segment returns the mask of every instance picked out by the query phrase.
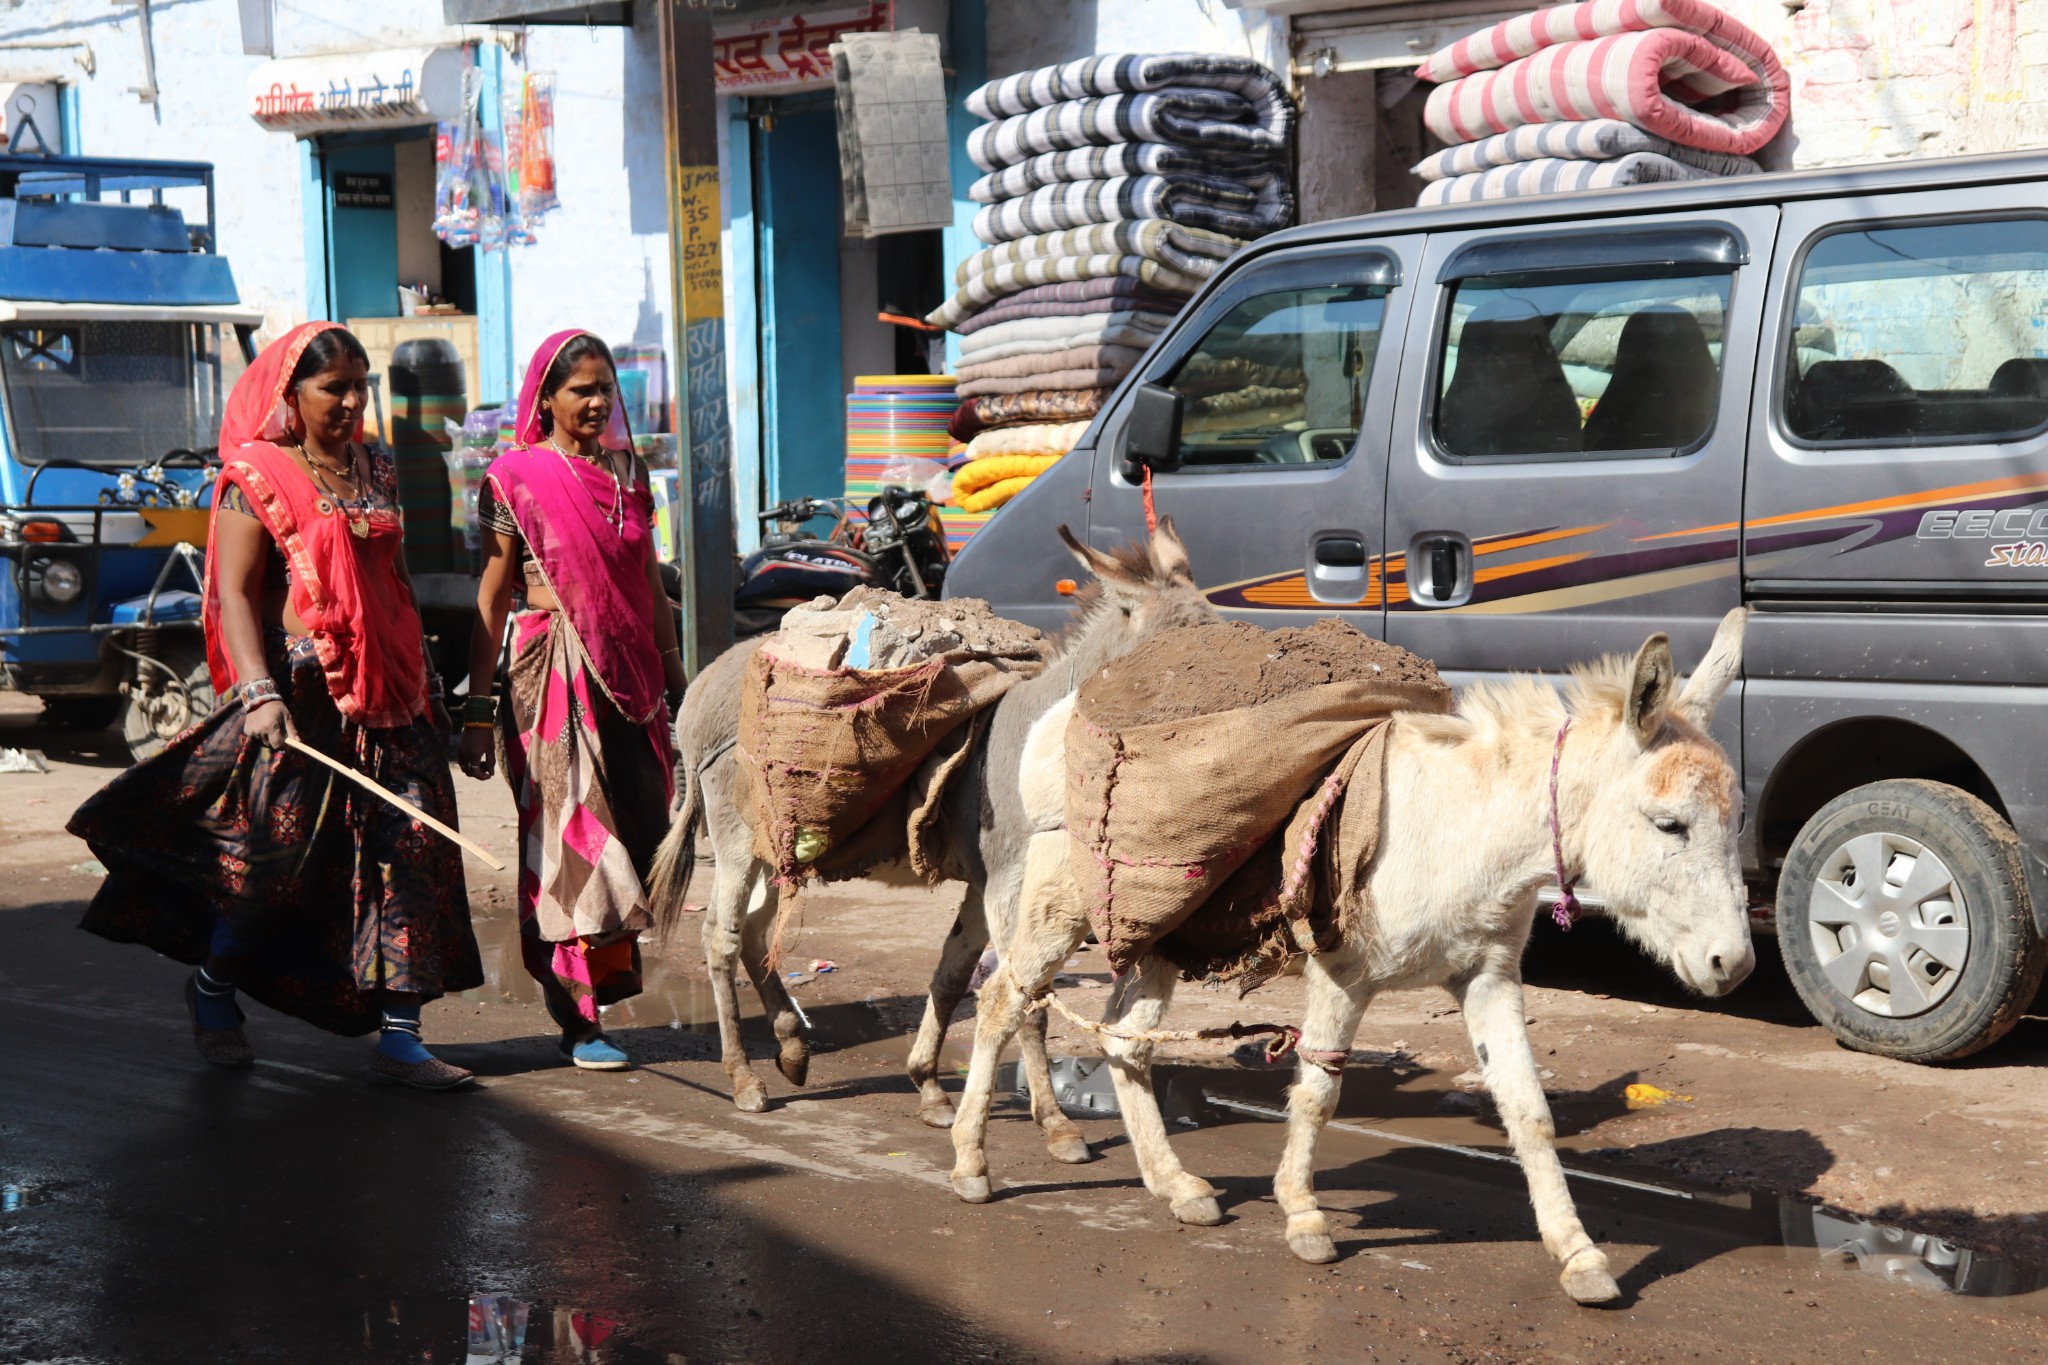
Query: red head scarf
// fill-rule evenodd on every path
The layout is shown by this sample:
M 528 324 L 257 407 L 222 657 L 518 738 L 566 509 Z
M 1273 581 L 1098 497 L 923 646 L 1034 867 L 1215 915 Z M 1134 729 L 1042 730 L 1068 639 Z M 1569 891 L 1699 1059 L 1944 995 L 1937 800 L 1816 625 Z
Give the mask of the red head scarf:
M 290 380 L 311 341 L 321 332 L 338 329 L 341 325 L 324 319 L 303 323 L 263 350 L 239 378 L 228 399 L 219 436 L 219 453 L 224 460 L 234 449 L 255 441 L 276 442 L 288 433 L 288 410 L 283 397 Z M 350 439 L 359 441 L 363 438 L 360 417 Z
M 223 491 L 230 485 L 238 487 L 290 566 L 290 601 L 312 638 L 334 701 L 343 716 L 368 726 L 403 726 L 427 709 L 425 664 L 417 609 L 396 569 L 403 528 L 395 509 L 371 511 L 367 537 L 351 533 L 347 518 L 276 442 L 288 433 L 284 390 L 314 336 L 338 325 L 319 320 L 302 324 L 265 349 L 234 386 L 222 424 L 219 455 L 224 467 L 214 490 L 213 530 L 217 528 Z M 214 689 L 224 693 L 238 680 L 222 636 L 216 551 L 208 550 L 203 620 Z

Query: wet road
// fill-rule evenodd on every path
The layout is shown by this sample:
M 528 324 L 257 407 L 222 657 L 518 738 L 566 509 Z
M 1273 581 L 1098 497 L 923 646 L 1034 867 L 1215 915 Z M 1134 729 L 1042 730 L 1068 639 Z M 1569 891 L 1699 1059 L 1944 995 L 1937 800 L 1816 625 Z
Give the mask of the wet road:
M 429 1034 L 444 1055 L 483 1074 L 483 1088 L 450 1096 L 368 1089 L 360 1079 L 366 1043 L 334 1039 L 251 1007 L 259 1067 L 241 1075 L 208 1074 L 193 1055 L 177 993 L 184 969 L 73 928 L 94 880 L 59 839 L 20 839 L 15 786 L 0 795 L 12 839 L 0 884 L 0 1176 L 20 1206 L 0 1213 L 0 1361 L 461 1362 L 468 1296 L 497 1291 L 533 1304 L 526 1361 L 1481 1361 L 1932 1361 L 2048 1358 L 2048 1281 L 2033 1268 L 1893 1237 L 1802 1205 L 1680 1189 L 1669 1174 L 1576 1153 L 1574 1187 L 1590 1230 L 1608 1247 L 1628 1299 L 1608 1311 L 1568 1303 L 1535 1237 L 1518 1169 L 1497 1159 L 1500 1134 L 1438 1089 L 1418 1091 L 1379 1068 L 1358 1068 L 1321 1150 L 1319 1183 L 1343 1259 L 1309 1268 L 1288 1255 L 1268 1183 L 1281 1136 L 1269 1119 L 1285 1077 L 1263 1068 L 1166 1067 L 1159 1086 L 1186 1161 L 1224 1189 L 1224 1226 L 1182 1229 L 1143 1190 L 1114 1118 L 1082 1119 L 1101 1156 L 1088 1167 L 1053 1166 L 1014 1103 L 990 1127 L 998 1200 L 969 1208 L 947 1191 L 948 1136 L 919 1126 L 900 1065 L 905 998 L 805 1005 L 824 1041 L 807 1090 L 754 1117 L 730 1108 L 698 970 L 664 968 L 610 1023 L 646 1067 L 627 1076 L 575 1073 L 554 1053 L 513 955 L 504 911 L 481 920 L 493 984 L 428 1011 Z M 1072 1112 L 1101 1114 L 1107 1091 L 1090 1063 L 1062 1068 Z M 465 810 L 466 824 L 504 846 L 495 810 Z

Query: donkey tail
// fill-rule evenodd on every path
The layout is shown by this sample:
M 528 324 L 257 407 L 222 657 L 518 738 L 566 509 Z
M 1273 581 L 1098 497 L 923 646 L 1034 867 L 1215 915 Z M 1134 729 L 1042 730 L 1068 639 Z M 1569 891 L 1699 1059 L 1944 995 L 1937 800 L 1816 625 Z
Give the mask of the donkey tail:
M 693 764 L 678 763 L 677 779 L 682 802 L 672 816 L 670 829 L 656 851 L 647 884 L 649 906 L 656 920 L 656 940 L 665 944 L 683 912 L 685 897 L 694 864 L 695 835 L 703 817 L 701 787 Z

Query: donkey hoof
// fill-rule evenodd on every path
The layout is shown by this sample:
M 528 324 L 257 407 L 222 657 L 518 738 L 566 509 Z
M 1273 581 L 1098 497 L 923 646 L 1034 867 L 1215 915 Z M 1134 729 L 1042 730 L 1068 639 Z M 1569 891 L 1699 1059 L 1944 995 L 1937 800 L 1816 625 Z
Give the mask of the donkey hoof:
M 925 1126 L 940 1129 L 951 1129 L 955 1120 L 955 1110 L 949 1100 L 943 1099 L 920 1105 L 917 1116 Z
M 757 1079 L 749 1075 L 735 1081 L 733 1099 L 736 1108 L 743 1113 L 762 1113 L 768 1109 L 768 1099 L 765 1089 Z
M 1287 1239 L 1290 1249 L 1302 1261 L 1312 1264 L 1327 1264 L 1338 1260 L 1338 1253 L 1333 1241 L 1326 1233 L 1298 1233 L 1289 1235 Z
M 1569 1296 L 1578 1304 L 1593 1305 L 1610 1303 L 1622 1297 L 1619 1286 L 1609 1271 L 1604 1255 L 1593 1249 L 1588 1249 L 1592 1254 L 1583 1251 L 1568 1261 L 1560 1279 Z
M 1174 1202 L 1171 1206 L 1174 1217 L 1183 1224 L 1206 1227 L 1220 1225 L 1224 1220 L 1218 1202 L 1212 1194 Z
M 992 1196 L 991 1183 L 987 1176 L 954 1175 L 950 1180 L 959 1198 L 968 1203 L 978 1204 L 990 1202 Z
M 1065 1164 L 1086 1164 L 1094 1158 L 1086 1141 L 1077 1130 L 1050 1134 L 1047 1138 L 1048 1151 L 1055 1161 Z
M 800 1042 L 793 1050 L 787 1044 L 778 1055 L 776 1062 L 778 1070 L 793 1086 L 803 1087 L 806 1083 L 809 1059 L 807 1051 Z

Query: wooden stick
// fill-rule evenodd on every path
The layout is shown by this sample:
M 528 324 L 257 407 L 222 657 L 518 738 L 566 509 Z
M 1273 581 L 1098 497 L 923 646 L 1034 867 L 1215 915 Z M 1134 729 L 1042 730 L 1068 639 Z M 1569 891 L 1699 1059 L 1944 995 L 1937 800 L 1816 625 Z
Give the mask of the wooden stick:
M 504 871 L 505 865 L 484 848 L 359 771 L 334 759 L 295 736 L 286 739 L 287 746 L 314 759 L 357 783 L 472 854 L 494 870 Z

